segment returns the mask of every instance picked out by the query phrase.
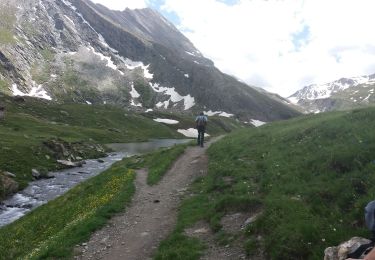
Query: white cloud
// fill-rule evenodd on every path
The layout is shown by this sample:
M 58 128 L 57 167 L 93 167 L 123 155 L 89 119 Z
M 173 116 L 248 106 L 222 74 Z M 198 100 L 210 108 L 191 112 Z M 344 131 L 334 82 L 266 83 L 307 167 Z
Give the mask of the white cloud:
M 375 17 L 372 13 L 375 6 L 374 0 L 307 0 L 303 1 L 287 0 L 282 1 L 272 0 L 240 0 L 236 5 L 227 5 L 216 0 L 166 0 L 162 11 L 174 13 L 181 19 L 179 27 L 204 55 L 212 59 L 219 68 L 225 72 L 236 76 L 250 84 L 257 85 L 285 96 L 290 94 L 305 85 L 330 81 L 346 76 L 354 76 L 375 73 L 375 36 L 372 32 L 372 27 L 375 22 Z
M 144 0 L 90 0 L 95 3 L 99 3 L 113 10 L 118 10 L 122 11 L 126 8 L 135 9 L 146 8 L 147 6 L 146 1 Z

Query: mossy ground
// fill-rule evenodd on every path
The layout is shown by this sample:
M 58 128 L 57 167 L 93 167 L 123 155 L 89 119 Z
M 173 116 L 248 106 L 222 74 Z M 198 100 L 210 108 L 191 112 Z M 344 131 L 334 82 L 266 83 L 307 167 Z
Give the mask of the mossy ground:
M 124 210 L 124 206 L 130 201 L 135 189 L 133 181 L 135 177 L 134 170 L 143 167 L 148 168 L 149 172 L 148 182 L 155 185 L 168 170 L 179 155 L 183 153 L 187 145 L 177 145 L 170 148 L 166 148 L 141 156 L 133 156 L 115 164 L 108 170 L 93 178 L 79 185 L 60 197 L 38 208 L 12 224 L 0 229 L 0 259 L 60 259 L 71 258 L 73 254 L 73 247 L 78 244 L 87 240 L 92 232 L 104 225 L 109 218 L 115 213 Z
M 247 226 L 241 235 L 243 246 L 249 255 L 256 254 L 261 250 L 266 254 L 267 259 L 322 259 L 325 247 L 336 245 L 354 236 L 370 237 L 370 233 L 365 229 L 363 211 L 365 204 L 374 199 L 375 189 L 374 185 L 375 179 L 375 107 L 345 112 L 328 113 L 302 117 L 286 121 L 269 124 L 260 128 L 241 130 L 229 135 L 209 148 L 209 174 L 205 177 L 197 180 L 192 188 L 194 196 L 186 199 L 181 206 L 177 226 L 173 234 L 161 244 L 156 259 L 197 259 L 202 252 L 204 246 L 201 242 L 184 236 L 183 230 L 200 220 L 206 220 L 219 238 L 222 231 L 220 220 L 225 214 L 239 212 L 263 212 L 256 222 Z

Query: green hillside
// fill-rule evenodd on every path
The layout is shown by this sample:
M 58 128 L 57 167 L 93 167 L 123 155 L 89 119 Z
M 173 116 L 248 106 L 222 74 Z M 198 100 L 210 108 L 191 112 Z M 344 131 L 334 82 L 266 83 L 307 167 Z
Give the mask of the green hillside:
M 265 255 L 267 259 L 322 259 L 326 247 L 336 245 L 354 236 L 371 236 L 364 227 L 363 214 L 366 203 L 374 199 L 375 185 L 375 108 L 369 108 L 346 112 L 336 112 L 296 118 L 291 120 L 269 124 L 262 127 L 237 131 L 209 148 L 209 176 L 196 181 L 192 189 L 196 195 L 183 201 L 176 230 L 160 247 L 157 259 L 170 259 L 174 256 L 187 254 L 194 260 L 202 248 L 197 240 L 192 240 L 184 235 L 184 229 L 201 220 L 207 221 L 216 233 L 216 237 L 223 245 L 241 243 L 249 255 Z M 243 212 L 251 216 L 255 213 L 261 213 L 254 223 L 248 224 L 245 229 L 235 234 L 227 234 L 222 229 L 221 220 L 225 215 Z
M 60 166 L 56 163 L 56 159 L 70 159 L 68 158 L 57 158 L 63 156 L 61 151 L 55 150 L 63 144 L 68 153 L 83 159 L 100 157 L 104 156 L 103 151 L 106 147 L 100 145 L 108 143 L 145 141 L 151 138 L 186 138 L 176 131 L 179 129 L 186 129 L 194 126 L 194 115 L 173 115 L 162 113 L 153 113 L 141 114 L 106 105 L 98 106 L 79 104 L 58 104 L 40 99 L 30 98 L 18 99 L 0 95 L 0 103 L 6 106 L 5 120 L 0 120 L 0 171 L 8 171 L 16 175 L 16 181 L 20 184 L 20 188 L 24 187 L 32 178 L 31 169 L 36 169 L 42 172 L 59 169 Z M 243 125 L 234 120 L 225 118 L 212 118 L 208 131 L 212 136 L 228 132 Z M 181 123 L 175 125 L 168 125 L 152 121 L 158 117 L 176 119 Z M 4 196 L 4 191 L 0 189 L 0 198 Z

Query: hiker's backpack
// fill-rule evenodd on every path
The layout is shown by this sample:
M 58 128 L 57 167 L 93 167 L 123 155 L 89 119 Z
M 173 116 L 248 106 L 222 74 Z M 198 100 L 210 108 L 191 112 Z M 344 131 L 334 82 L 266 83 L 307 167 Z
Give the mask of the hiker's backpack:
M 206 125 L 206 121 L 207 121 L 205 117 L 203 116 L 198 116 L 197 121 L 197 126 L 205 126 Z

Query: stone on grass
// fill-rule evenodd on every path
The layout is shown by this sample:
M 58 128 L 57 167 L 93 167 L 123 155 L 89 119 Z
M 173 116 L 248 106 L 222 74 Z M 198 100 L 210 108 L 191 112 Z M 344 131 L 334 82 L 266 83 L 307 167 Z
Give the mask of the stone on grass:
M 367 239 L 359 237 L 354 237 L 349 240 L 340 244 L 341 245 L 326 248 L 324 252 L 325 256 L 324 255 L 324 260 L 342 260 L 346 259 L 348 254 L 352 253 L 358 249 L 361 245 L 367 244 L 371 242 L 369 239 Z

